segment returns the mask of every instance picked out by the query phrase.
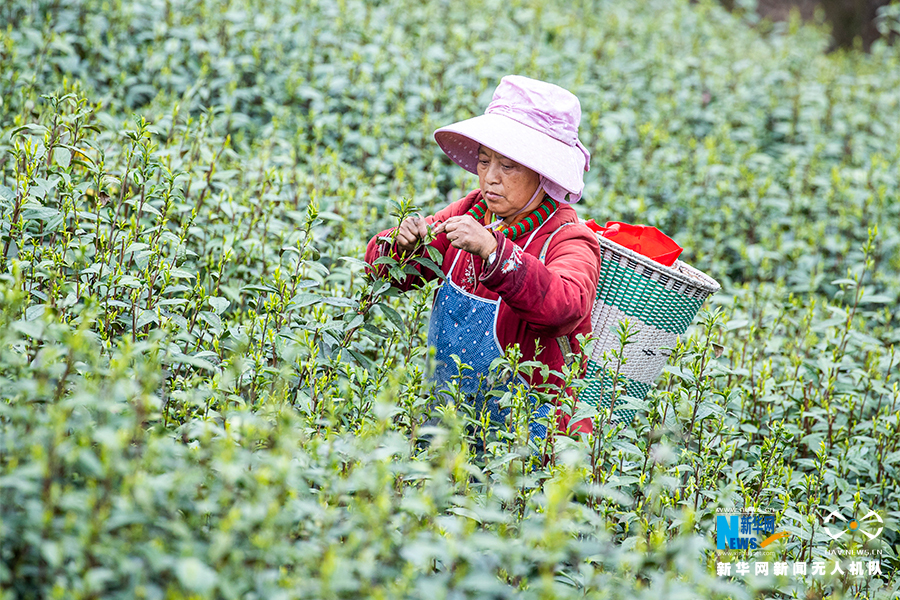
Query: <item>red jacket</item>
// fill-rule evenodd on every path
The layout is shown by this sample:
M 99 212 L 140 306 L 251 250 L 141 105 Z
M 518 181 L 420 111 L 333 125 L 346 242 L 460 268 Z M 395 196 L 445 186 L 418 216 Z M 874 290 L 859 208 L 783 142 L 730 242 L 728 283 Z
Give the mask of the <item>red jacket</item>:
M 538 230 L 526 248 L 530 233 L 513 242 L 497 231 L 497 259 L 485 270 L 482 259 L 451 246 L 445 234 L 439 234 L 431 244 L 444 258 L 439 264 L 446 275 L 462 288 L 480 297 L 491 300 L 501 299 L 496 324 L 498 341 L 504 346 L 519 343 L 524 360 L 537 360 L 559 372 L 565 361 L 556 337 L 567 336 L 574 352 L 580 349 L 575 335 L 591 333 L 591 313 L 599 276 L 600 249 L 594 233 L 584 225 L 579 223 L 575 210 L 567 204 L 560 204 L 558 209 Z M 465 214 L 481 197 L 481 190 L 475 190 L 427 219 L 430 223 Z M 393 230 L 386 230 L 373 237 L 367 246 L 366 261 L 370 264 L 384 254 L 398 258 L 396 250 L 389 245 L 378 241 L 379 237 L 390 235 Z M 426 268 L 416 266 L 419 276 L 410 276 L 399 286 L 406 291 L 417 281 L 434 279 L 436 275 Z M 535 370 L 529 382 L 532 386 L 544 383 L 540 370 Z M 542 264 L 539 257 L 546 241 L 555 231 Z M 578 424 L 577 430 L 589 431 L 589 422 Z M 461 253 L 453 273 L 448 273 L 455 257 Z M 559 384 L 561 380 L 551 375 L 550 383 Z M 562 418 L 561 424 L 565 429 L 568 419 Z

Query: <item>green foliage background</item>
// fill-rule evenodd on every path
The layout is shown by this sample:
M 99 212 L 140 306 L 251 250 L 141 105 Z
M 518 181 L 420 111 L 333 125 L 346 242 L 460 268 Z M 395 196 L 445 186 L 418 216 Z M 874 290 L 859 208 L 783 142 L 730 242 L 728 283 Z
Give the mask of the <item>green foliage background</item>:
M 794 21 L 762 32 L 710 2 L 351 1 L 225 0 L 11 0 L 0 7 L 0 431 L 0 598 L 119 598 L 472 597 L 597 598 L 896 598 L 900 541 L 900 394 L 895 380 L 900 258 L 900 49 L 876 42 L 871 53 L 823 53 L 828 35 Z M 475 456 L 470 449 L 472 414 L 446 406 L 437 427 L 424 427 L 431 413 L 423 326 L 433 286 L 400 297 L 388 283 L 367 277 L 360 259 L 367 239 L 412 210 L 431 211 L 475 186 L 474 180 L 444 158 L 430 137 L 435 127 L 482 112 L 499 77 L 512 72 L 549 80 L 575 91 L 583 106 L 582 138 L 594 157 L 580 211 L 584 218 L 652 223 L 686 247 L 683 258 L 724 284 L 694 333 L 684 338 L 633 428 L 605 428 L 585 439 L 559 438 L 551 464 L 531 466 L 524 409 Z M 814 561 L 838 546 L 823 533 L 821 517 L 826 511 L 882 512 L 886 531 L 866 548 L 881 551 L 882 576 L 717 577 L 715 563 L 744 557 L 715 551 L 715 510 L 734 507 L 772 508 L 789 536 L 761 560 Z M 531 368 L 511 354 L 506 369 Z M 521 389 L 504 400 L 521 409 Z

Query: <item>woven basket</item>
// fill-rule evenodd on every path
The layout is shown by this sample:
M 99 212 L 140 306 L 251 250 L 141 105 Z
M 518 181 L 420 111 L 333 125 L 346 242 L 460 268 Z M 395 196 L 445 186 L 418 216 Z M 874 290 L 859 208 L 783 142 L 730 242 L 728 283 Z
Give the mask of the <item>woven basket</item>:
M 679 260 L 669 267 L 656 262 L 608 239 L 598 235 L 602 260 L 596 298 L 592 312 L 592 328 L 595 341 L 588 363 L 587 376 L 591 381 L 579 396 L 584 401 L 608 410 L 612 395 L 614 364 L 604 365 L 602 356 L 605 351 L 621 347 L 616 332 L 620 320 L 627 318 L 638 332 L 625 347 L 626 362 L 618 371 L 625 378 L 624 391 L 620 381 L 618 395 L 612 418 L 630 423 L 652 385 L 662 371 L 678 336 L 685 332 L 706 299 L 721 288 L 717 282 L 702 272 Z

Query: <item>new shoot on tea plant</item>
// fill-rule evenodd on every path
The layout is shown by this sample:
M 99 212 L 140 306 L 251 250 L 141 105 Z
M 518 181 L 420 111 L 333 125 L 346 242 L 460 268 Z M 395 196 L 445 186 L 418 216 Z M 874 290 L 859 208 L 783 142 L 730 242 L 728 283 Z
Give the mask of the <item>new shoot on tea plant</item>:
M 551 395 L 547 400 L 550 405 L 557 407 L 561 413 L 568 416 L 570 423 L 576 423 L 582 418 L 592 418 L 597 411 L 596 406 L 583 407 L 587 411 L 587 415 L 580 411 L 578 399 L 580 392 L 589 385 L 589 381 L 583 377 L 587 370 L 588 357 L 592 355 L 591 351 L 593 340 L 590 335 L 578 335 L 578 341 L 582 350 L 580 353 L 570 353 L 565 358 L 561 371 L 551 371 L 551 374 L 559 378 L 561 382 L 555 394 Z M 556 457 L 553 451 L 557 418 L 556 410 L 551 410 L 547 416 L 537 418 L 536 423 L 545 427 L 547 432 L 538 449 L 541 456 L 548 458 L 550 466 L 555 463 Z M 571 389 L 571 393 L 566 392 Z
M 628 382 L 622 374 L 622 369 L 627 362 L 626 347 L 632 343 L 634 338 L 638 333 L 636 327 L 628 318 L 619 321 L 616 327 L 616 334 L 618 338 L 619 346 L 603 352 L 603 362 L 599 374 L 607 374 L 611 381 L 609 390 L 603 390 L 602 397 L 609 400 L 608 407 L 603 411 L 596 411 L 593 417 L 593 428 L 590 458 L 593 482 L 598 484 L 602 479 L 601 471 L 608 451 L 607 446 L 618 428 L 609 431 L 618 399 L 625 392 L 621 389 Z
M 619 385 L 624 385 L 627 381 L 625 377 L 621 375 L 622 369 L 628 360 L 625 354 L 626 347 L 632 343 L 632 340 L 639 332 L 636 326 L 627 318 L 619 321 L 616 331 L 620 347 L 610 350 L 610 358 L 615 361 L 615 365 L 612 371 L 612 384 L 609 408 L 606 420 L 607 426 L 612 420 L 616 402 L 618 398 L 623 392 L 619 390 Z
M 690 365 L 694 395 L 690 420 L 686 432 L 687 437 L 691 436 L 698 417 L 700 406 L 710 386 L 710 381 L 706 374 L 712 354 L 716 352 L 712 342 L 713 338 L 717 331 L 722 315 L 721 309 L 717 308 L 713 311 L 704 313 L 700 326 L 704 336 L 700 351 Z

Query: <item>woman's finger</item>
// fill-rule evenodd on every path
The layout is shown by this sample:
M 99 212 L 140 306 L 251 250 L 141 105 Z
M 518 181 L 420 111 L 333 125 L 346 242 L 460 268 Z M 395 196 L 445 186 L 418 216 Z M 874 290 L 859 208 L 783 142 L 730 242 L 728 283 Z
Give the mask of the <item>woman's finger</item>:
M 417 230 L 418 238 L 422 239 L 426 238 L 428 233 L 428 225 L 427 220 L 421 217 L 417 217 L 415 223 Z
M 417 215 L 407 217 L 401 224 L 400 229 L 407 235 L 416 238 L 424 237 L 423 229 L 427 229 L 427 227 L 422 226 L 426 223 L 424 219 Z
M 440 225 L 440 230 L 435 226 L 435 233 L 444 232 L 453 247 L 466 251 L 482 255 L 484 249 L 493 245 L 494 234 L 485 229 L 482 224 L 468 214 L 449 218 Z
M 410 250 L 414 245 L 413 241 L 408 238 L 404 236 L 398 235 L 396 240 L 397 246 L 400 249 L 406 251 Z
M 408 219 L 403 221 L 398 229 L 397 236 L 397 242 L 400 247 L 404 249 L 408 249 L 415 244 L 418 238 L 416 234 L 417 233 Z

